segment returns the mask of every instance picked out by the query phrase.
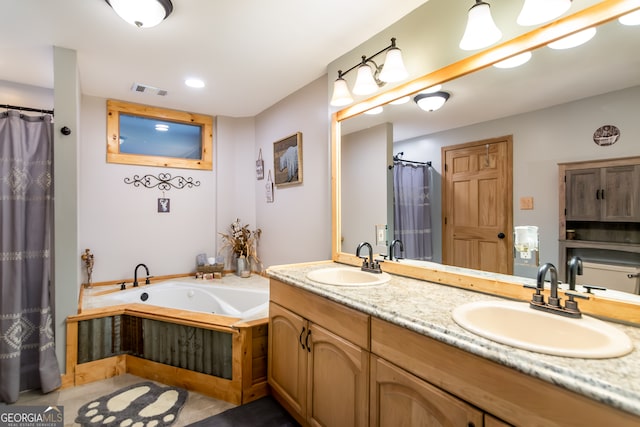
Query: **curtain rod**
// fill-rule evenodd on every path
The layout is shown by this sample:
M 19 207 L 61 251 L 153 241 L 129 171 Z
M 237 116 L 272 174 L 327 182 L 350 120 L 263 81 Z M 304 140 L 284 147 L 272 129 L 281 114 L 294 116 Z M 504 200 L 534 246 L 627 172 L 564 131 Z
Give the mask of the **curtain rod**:
M 9 109 L 21 111 L 32 112 L 44 113 L 47 114 L 54 115 L 54 110 L 37 109 L 28 107 L 16 106 L 5 104 L 1 104 L 0 108 L 5 109 Z
M 431 161 L 423 162 L 418 161 L 406 160 L 399 157 L 405 153 L 401 152 L 393 156 L 393 161 L 396 162 L 402 162 L 416 164 L 425 165 L 429 167 L 433 166 Z M 389 165 L 389 169 L 393 169 L 393 165 Z

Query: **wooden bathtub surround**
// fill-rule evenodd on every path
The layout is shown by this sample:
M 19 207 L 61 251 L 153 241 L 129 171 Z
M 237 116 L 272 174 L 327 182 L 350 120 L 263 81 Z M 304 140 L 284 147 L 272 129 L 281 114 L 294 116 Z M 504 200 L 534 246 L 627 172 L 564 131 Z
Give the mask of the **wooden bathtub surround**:
M 250 402 L 268 394 L 267 375 L 267 318 L 244 322 L 237 318 L 136 304 L 129 304 L 98 309 L 86 310 L 82 313 L 67 318 L 66 372 L 63 376 L 63 387 L 70 387 L 129 373 L 166 384 L 178 386 L 230 402 L 237 405 Z M 154 320 L 203 329 L 224 332 L 232 335 L 232 372 L 230 380 L 149 360 L 129 354 L 122 354 L 85 363 L 78 363 L 79 335 L 79 322 L 87 320 L 104 318 L 119 315 L 133 316 L 133 318 Z
M 638 417 L 420 334 L 352 309 L 297 287 L 271 279 L 269 331 L 268 376 L 273 396 L 304 426 L 328 425 L 345 426 L 368 426 L 429 425 L 435 419 L 443 425 L 502 427 L 510 425 L 535 426 L 589 426 L 593 425 L 638 426 L 640 421 Z M 310 330 L 311 334 L 308 341 L 305 333 Z

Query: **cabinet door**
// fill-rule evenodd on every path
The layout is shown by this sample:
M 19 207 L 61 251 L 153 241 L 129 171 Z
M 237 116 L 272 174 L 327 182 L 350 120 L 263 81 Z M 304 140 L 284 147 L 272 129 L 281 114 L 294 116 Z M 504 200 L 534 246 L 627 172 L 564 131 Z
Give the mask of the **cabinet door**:
M 483 413 L 477 409 L 380 358 L 372 358 L 371 381 L 371 426 L 398 427 L 425 426 L 436 427 L 470 426 L 481 427 L 483 423 Z
M 638 194 L 640 190 L 640 166 L 636 165 L 629 165 L 627 166 L 620 166 L 603 168 L 602 175 L 602 188 L 601 192 L 602 214 L 602 220 L 609 221 L 640 221 L 640 210 L 639 206 L 640 198 Z
M 488 414 L 484 414 L 484 427 L 512 427 L 512 425 L 507 423 L 492 416 Z
M 565 176 L 566 182 L 566 220 L 599 221 L 601 216 L 600 212 L 601 206 L 600 193 L 601 187 L 600 182 L 600 168 L 572 170 L 567 171 Z
M 306 418 L 307 366 L 308 356 L 306 346 L 303 348 L 304 339 L 307 333 L 307 324 L 306 320 L 294 313 L 274 303 L 270 303 L 269 309 L 270 313 L 268 339 L 268 381 L 270 385 L 302 418 Z
M 369 353 L 361 348 L 315 324 L 310 324 L 310 354 L 308 371 L 309 383 L 308 406 L 308 419 L 311 426 L 333 426 L 340 427 L 367 426 L 369 420 L 368 391 Z

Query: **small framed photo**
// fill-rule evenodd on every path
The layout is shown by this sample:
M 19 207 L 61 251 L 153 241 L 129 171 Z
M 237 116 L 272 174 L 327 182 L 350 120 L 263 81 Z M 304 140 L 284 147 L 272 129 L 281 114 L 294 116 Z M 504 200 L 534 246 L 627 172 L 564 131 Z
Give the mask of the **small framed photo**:
M 157 208 L 157 212 L 160 213 L 169 213 L 170 211 L 170 199 L 168 198 L 158 198 Z
M 258 158 L 256 161 L 256 172 L 257 180 L 263 180 L 264 178 L 264 162 L 262 156 L 262 150 L 260 149 Z
M 302 183 L 302 132 L 297 132 L 296 134 L 289 136 L 274 143 L 274 167 L 275 183 L 276 187 L 284 186 Z

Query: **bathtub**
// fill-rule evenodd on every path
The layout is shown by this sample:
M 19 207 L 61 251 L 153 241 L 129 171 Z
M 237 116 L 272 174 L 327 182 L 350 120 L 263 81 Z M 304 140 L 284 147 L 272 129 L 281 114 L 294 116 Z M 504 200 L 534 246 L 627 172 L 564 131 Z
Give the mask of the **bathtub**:
M 126 291 L 111 283 L 81 290 L 78 314 L 67 318 L 67 370 L 70 374 L 66 384 L 79 385 L 128 372 L 141 377 L 185 388 L 236 404 L 247 403 L 268 394 L 267 369 L 269 279 L 257 275 L 241 278 L 231 274 L 219 279 L 205 281 L 189 277 L 172 279 L 134 288 L 128 282 Z
M 269 291 L 267 287 L 242 287 L 206 282 L 191 280 L 171 280 L 156 284 L 114 292 L 98 297 L 100 306 L 137 303 L 168 308 L 235 317 L 245 320 L 268 316 Z

